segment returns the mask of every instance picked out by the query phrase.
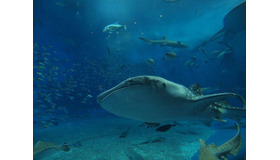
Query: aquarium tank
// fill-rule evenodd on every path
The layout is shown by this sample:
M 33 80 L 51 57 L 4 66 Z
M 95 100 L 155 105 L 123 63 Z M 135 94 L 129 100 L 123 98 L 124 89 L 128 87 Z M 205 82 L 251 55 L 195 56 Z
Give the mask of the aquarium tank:
M 33 159 L 38 160 L 214 160 L 220 159 L 239 160 L 246 159 L 246 1 L 242 0 L 33 0 Z

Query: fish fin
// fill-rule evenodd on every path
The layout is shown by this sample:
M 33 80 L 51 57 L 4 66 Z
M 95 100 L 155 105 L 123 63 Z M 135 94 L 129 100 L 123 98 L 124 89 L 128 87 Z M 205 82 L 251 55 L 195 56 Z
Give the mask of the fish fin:
M 177 41 L 177 43 L 181 45 L 182 44 L 181 41 Z
M 206 142 L 204 140 L 200 139 L 199 138 L 199 143 L 200 141 L 201 148 L 205 148 L 206 146 Z
M 205 95 L 198 96 L 191 100 L 196 104 L 194 110 L 195 108 L 196 112 L 200 112 L 205 110 L 210 104 L 216 102 L 221 101 L 227 98 L 228 97 L 235 95 L 234 93 L 221 93 L 217 94 Z
M 118 20 L 117 22 L 113 23 L 115 24 L 119 24 Z
M 125 24 L 124 26 L 124 30 L 126 31 L 127 30 L 127 26 Z
M 162 40 L 166 40 L 166 37 L 164 36 L 163 35 Z
M 198 112 L 205 110 L 211 103 L 218 102 L 223 100 L 227 98 L 233 97 L 237 97 L 237 98 L 242 99 L 240 100 L 244 103 L 243 104 L 245 103 L 242 98 L 240 98 L 240 96 L 234 93 L 220 93 L 216 94 L 204 95 L 198 96 L 191 100 L 198 104 L 196 106 L 194 109 Z

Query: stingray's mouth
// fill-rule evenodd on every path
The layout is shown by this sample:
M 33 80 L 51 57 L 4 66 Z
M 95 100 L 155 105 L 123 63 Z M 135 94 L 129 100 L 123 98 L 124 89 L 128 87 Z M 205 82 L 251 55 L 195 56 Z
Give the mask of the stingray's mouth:
M 100 105 L 105 98 L 114 93 L 125 88 L 126 88 L 138 85 L 151 85 L 155 84 L 159 82 L 159 80 L 153 76 L 139 76 L 131 78 L 130 78 L 122 82 L 118 85 L 108 90 L 101 93 L 101 94 L 97 96 L 97 101 Z M 164 84 L 163 84 L 164 86 L 166 85 Z
M 134 86 L 139 85 L 143 85 L 143 82 L 138 81 L 134 81 L 130 80 L 131 81 L 125 81 L 120 84 L 119 85 L 108 90 L 103 92 L 97 96 L 97 101 L 99 104 L 110 95 L 114 93 L 119 91 L 120 90 Z

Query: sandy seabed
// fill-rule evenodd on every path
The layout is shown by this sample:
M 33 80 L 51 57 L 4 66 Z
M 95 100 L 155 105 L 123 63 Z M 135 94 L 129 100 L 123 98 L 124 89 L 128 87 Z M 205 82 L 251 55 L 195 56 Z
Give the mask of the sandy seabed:
M 154 130 L 157 128 L 148 128 L 140 122 L 122 118 L 108 116 L 103 118 L 82 120 L 70 123 L 60 124 L 56 126 L 38 129 L 34 125 L 34 143 L 40 140 L 42 141 L 53 142 L 61 145 L 66 142 L 70 147 L 70 151 L 66 152 L 61 150 L 51 149 L 43 152 L 35 156 L 34 159 L 39 160 L 140 160 L 141 158 L 147 160 L 190 160 L 193 155 L 200 149 L 199 138 L 206 140 L 215 133 L 215 129 L 207 127 L 199 123 L 189 122 L 178 122 L 182 125 L 178 125 L 165 132 L 158 132 Z M 160 142 L 141 144 L 140 143 L 160 138 L 161 137 L 166 140 Z M 127 136 L 120 139 L 120 135 L 128 130 Z M 76 144 L 80 141 L 79 145 Z

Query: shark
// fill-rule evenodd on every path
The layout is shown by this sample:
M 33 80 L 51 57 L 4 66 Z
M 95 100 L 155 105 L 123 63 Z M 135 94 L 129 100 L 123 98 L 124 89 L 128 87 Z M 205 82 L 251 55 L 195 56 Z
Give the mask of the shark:
M 199 139 L 199 140 L 201 147 L 199 151 L 199 160 L 218 160 L 222 159 L 227 160 L 227 154 L 230 154 L 235 156 L 238 154 L 241 147 L 242 142 L 240 128 L 238 124 L 236 122 L 235 124 L 238 130 L 237 134 L 234 137 L 223 144 L 219 146 L 215 145 L 217 144 L 212 143 L 208 145 L 206 145 L 206 142 L 201 139 Z
M 174 41 L 168 40 L 164 37 L 163 36 L 162 40 L 152 40 L 141 37 L 138 38 L 141 39 L 143 41 L 148 43 L 149 44 L 156 45 L 160 45 L 161 47 L 165 46 L 175 48 L 188 48 L 188 45 L 184 44 L 180 41 L 176 41 L 178 42 Z
M 101 93 L 97 97 L 97 103 L 104 109 L 114 114 L 119 116 L 144 122 L 155 123 L 161 123 L 175 121 L 184 121 L 190 120 L 199 121 L 209 126 L 209 122 L 214 120 L 223 121 L 222 116 L 224 111 L 224 107 L 221 111 L 218 107 L 211 107 L 214 102 L 218 102 L 231 97 L 235 97 L 240 98 L 240 96 L 234 93 L 229 92 L 206 95 L 197 95 L 195 94 L 185 86 L 173 82 L 157 76 L 142 75 L 126 79 L 114 87 Z

